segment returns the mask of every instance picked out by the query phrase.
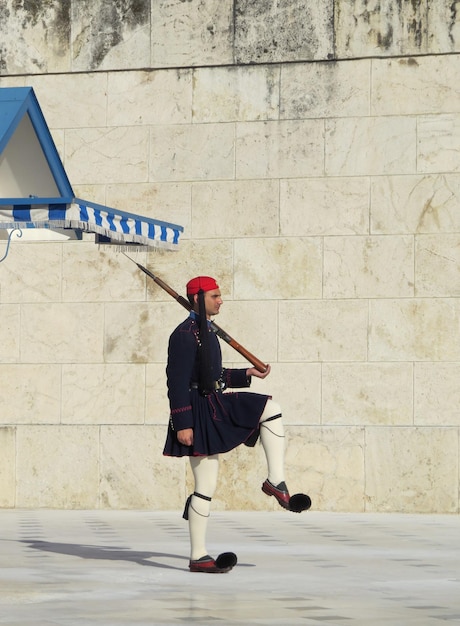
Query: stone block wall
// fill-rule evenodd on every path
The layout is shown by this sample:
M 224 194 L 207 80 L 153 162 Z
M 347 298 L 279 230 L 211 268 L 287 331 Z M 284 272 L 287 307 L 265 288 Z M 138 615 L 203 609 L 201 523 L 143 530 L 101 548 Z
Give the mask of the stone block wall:
M 225 302 L 217 322 L 259 358 L 273 365 L 270 378 L 253 383 L 253 389 L 270 393 L 282 404 L 287 433 L 287 480 L 292 491 L 308 490 L 317 510 L 459 513 L 460 234 L 460 63 L 457 18 L 452 2 L 278 2 L 237 0 L 48 2 L 30 6 L 8 0 L 0 7 L 0 86 L 33 86 L 77 196 L 185 226 L 177 253 L 137 253 L 137 258 L 183 294 L 187 279 L 202 272 L 218 277 Z M 0 507 L 180 509 L 191 487 L 186 462 L 161 457 L 168 414 L 164 370 L 168 335 L 186 313 L 118 251 L 86 240 L 62 243 L 14 243 L 0 270 L 0 452 Z M 264 509 L 275 507 L 259 490 L 266 473 L 262 450 L 241 447 L 224 457 L 214 508 Z M 240 355 L 224 344 L 225 364 L 243 366 Z

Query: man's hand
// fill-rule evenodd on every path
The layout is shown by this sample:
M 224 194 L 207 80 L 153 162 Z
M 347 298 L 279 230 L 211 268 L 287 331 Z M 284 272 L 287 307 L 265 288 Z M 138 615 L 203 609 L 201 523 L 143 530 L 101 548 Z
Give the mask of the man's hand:
M 191 428 L 187 428 L 189 429 L 184 429 L 177 431 L 177 438 L 179 442 L 183 445 L 188 446 L 192 446 L 193 444 L 193 429 Z
M 267 365 L 267 368 L 265 372 L 261 372 L 255 368 L 251 368 L 247 369 L 246 374 L 249 377 L 253 376 L 259 378 L 263 379 L 264 378 L 270 373 L 271 369 L 270 365 Z

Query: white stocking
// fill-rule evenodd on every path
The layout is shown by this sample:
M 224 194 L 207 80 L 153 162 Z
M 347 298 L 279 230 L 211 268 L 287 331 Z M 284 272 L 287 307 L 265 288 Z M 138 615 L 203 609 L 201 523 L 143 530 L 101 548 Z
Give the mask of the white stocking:
M 208 554 L 206 547 L 206 535 L 208 520 L 210 513 L 210 502 L 216 488 L 219 463 L 219 455 L 214 455 L 205 457 L 190 457 L 190 463 L 195 482 L 194 491 L 205 498 L 194 495 L 192 495 L 188 511 L 189 521 L 189 529 L 191 549 L 190 560 L 196 560 Z
M 284 428 L 282 419 L 280 406 L 269 398 L 260 420 L 260 437 L 266 458 L 268 469 L 268 479 L 272 484 L 276 486 L 285 480 L 284 475 Z

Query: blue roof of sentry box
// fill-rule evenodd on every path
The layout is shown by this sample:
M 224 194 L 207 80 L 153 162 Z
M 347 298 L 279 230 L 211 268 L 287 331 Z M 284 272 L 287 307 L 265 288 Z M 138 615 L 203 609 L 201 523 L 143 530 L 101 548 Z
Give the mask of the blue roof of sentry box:
M 73 191 L 48 127 L 32 87 L 19 87 L 17 88 L 0 88 L 0 155 L 2 154 L 20 125 L 27 116 L 30 121 L 28 127 L 34 131 L 34 136 L 30 136 L 29 141 L 38 142 L 58 191 L 58 197 L 68 199 L 73 198 Z
M 0 88 L 0 229 L 23 228 L 76 228 L 100 234 L 112 240 L 125 243 L 136 243 L 163 248 L 176 249 L 183 227 L 178 225 L 134 214 L 75 198 L 72 188 L 33 89 L 29 87 L 15 88 Z

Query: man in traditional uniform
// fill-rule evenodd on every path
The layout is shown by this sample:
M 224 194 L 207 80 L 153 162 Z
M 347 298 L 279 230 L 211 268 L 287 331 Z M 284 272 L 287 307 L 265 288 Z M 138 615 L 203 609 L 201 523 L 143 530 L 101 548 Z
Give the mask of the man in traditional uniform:
M 176 457 L 189 456 L 195 484 L 193 494 L 187 499 L 183 517 L 189 521 L 191 550 L 189 568 L 191 572 L 225 573 L 237 563 L 237 556 L 231 552 L 222 553 L 215 560 L 208 554 L 206 546 L 206 533 L 211 501 L 217 483 L 219 454 L 227 452 L 242 444 L 253 446 L 260 435 L 268 466 L 268 476 L 262 486 L 262 491 L 276 499 L 283 508 L 297 512 L 308 509 L 311 505 L 310 498 L 303 494 L 289 495 L 284 476 L 284 431 L 280 407 L 270 396 L 257 393 L 222 392 L 226 389 L 250 387 L 252 377 L 265 378 L 270 372 L 270 365 L 263 373 L 253 367 L 238 369 L 223 368 L 220 344 L 210 325 L 211 317 L 218 314 L 223 301 L 217 282 L 212 277 L 200 276 L 187 282 L 187 295 L 192 308 L 189 317 L 176 328 L 170 336 L 166 371 L 170 412 L 169 426 L 163 455 Z

